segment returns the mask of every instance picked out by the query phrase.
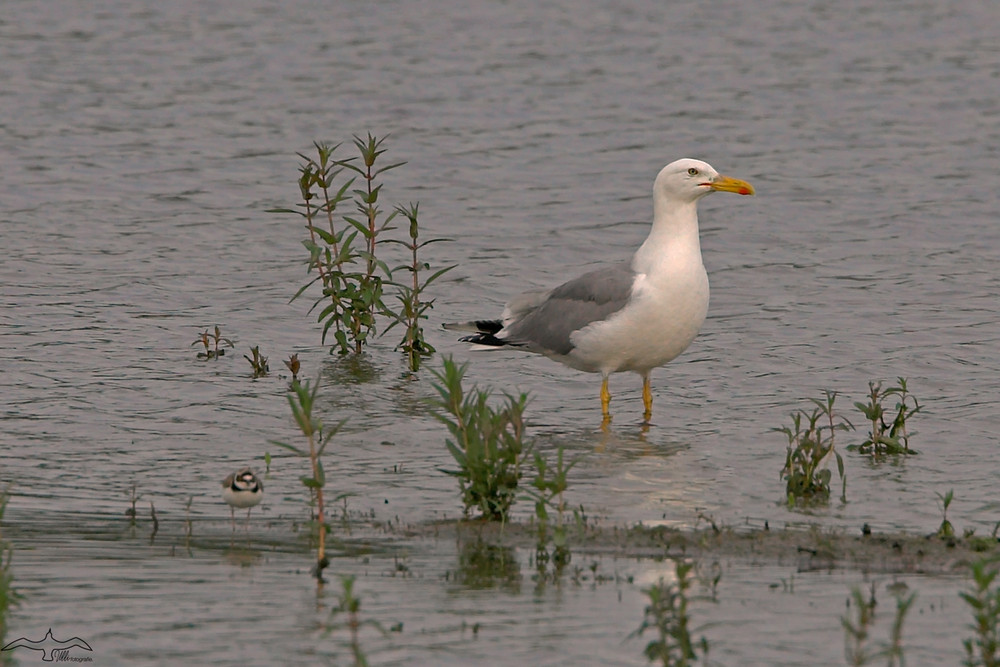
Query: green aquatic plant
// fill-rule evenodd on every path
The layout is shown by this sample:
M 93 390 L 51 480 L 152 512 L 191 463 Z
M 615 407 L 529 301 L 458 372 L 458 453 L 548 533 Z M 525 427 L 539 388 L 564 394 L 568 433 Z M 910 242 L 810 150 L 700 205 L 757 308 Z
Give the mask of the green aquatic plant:
M 347 325 L 356 353 L 360 353 L 369 336 L 376 332 L 376 319 L 378 314 L 394 315 L 384 303 L 382 296 L 385 282 L 391 281 L 391 272 L 386 264 L 378 256 L 378 242 L 380 236 L 391 229 L 390 224 L 398 213 L 394 210 L 385 216 L 379 202 L 382 185 L 376 181 L 386 172 L 405 163 L 376 164 L 385 151 L 382 147 L 384 140 L 368 134 L 366 139 L 354 136 L 354 144 L 360 155 L 362 165 L 354 164 L 354 158 L 338 161 L 338 165 L 357 174 L 362 181 L 362 187 L 352 190 L 355 209 L 359 217 L 344 215 L 343 220 L 360 233 L 365 247 L 354 255 L 364 265 L 364 270 L 351 274 L 352 280 L 347 283 L 347 292 L 349 304 Z
M 942 521 L 935 535 L 940 538 L 945 539 L 954 537 L 955 533 L 953 526 L 947 517 L 948 509 L 954 497 L 953 490 L 949 489 L 945 494 L 936 493 L 942 513 Z
M 254 379 L 266 376 L 269 373 L 268 358 L 259 353 L 259 346 L 255 346 L 250 348 L 252 356 L 243 355 L 250 364 L 252 369 L 252 376 Z
M 704 636 L 697 642 L 692 638 L 688 608 L 690 601 L 688 592 L 691 587 L 691 576 L 695 566 L 692 562 L 675 561 L 675 581 L 668 584 L 662 577 L 656 584 L 642 591 L 650 601 L 645 608 L 643 622 L 637 630 L 630 634 L 629 638 L 640 636 L 648 629 L 654 629 L 658 636 L 645 645 L 644 654 L 649 662 L 659 661 L 664 667 L 687 667 L 698 658 L 698 648 L 706 661 L 709 650 L 708 641 Z
M 316 272 L 316 277 L 303 285 L 293 297 L 292 302 L 316 281 L 322 287 L 322 296 L 316 299 L 310 311 L 328 300 L 330 302 L 319 312 L 318 321 L 323 322 L 322 339 L 324 343 L 331 326 L 335 331 L 334 338 L 341 354 L 352 350 L 346 334 L 362 315 L 352 316 L 356 278 L 352 266 L 358 259 L 357 251 L 352 247 L 359 231 L 345 227 L 339 227 L 334 214 L 339 206 L 347 197 L 347 192 L 354 180 L 348 180 L 338 189 L 334 190 L 334 181 L 345 169 L 332 157 L 339 145 L 315 143 L 317 159 L 298 154 L 305 162 L 301 165 L 298 183 L 302 200 L 301 211 L 293 209 L 272 209 L 271 212 L 298 214 L 305 219 L 309 237 L 302 242 L 310 255 L 308 267 L 310 273 Z M 319 188 L 321 200 L 314 202 L 318 195 L 313 188 Z M 326 228 L 320 225 L 325 218 Z
M 198 353 L 196 357 L 204 359 L 217 359 L 225 354 L 225 346 L 232 348 L 236 346 L 231 339 L 222 336 L 220 327 L 217 324 L 211 334 L 207 329 L 199 335 L 197 339 L 192 343 L 192 347 L 199 344 L 203 345 L 204 351 Z
M 842 486 L 841 500 L 846 503 L 846 479 L 843 458 L 835 448 L 835 432 L 853 429 L 849 421 L 834 412 L 834 404 L 838 393 L 826 390 L 825 400 L 809 399 L 817 406 L 810 413 L 801 408 L 791 413 L 792 426 L 771 429 L 785 434 L 788 440 L 785 464 L 781 471 L 781 476 L 786 482 L 786 497 L 790 507 L 801 501 L 825 501 L 829 498 L 832 473 L 827 464 L 831 456 L 836 462 Z
M 421 320 L 427 319 L 426 311 L 433 307 L 433 300 L 427 300 L 421 297 L 428 286 L 454 267 L 448 266 L 433 272 L 425 278 L 421 278 L 421 271 L 430 271 L 430 265 L 418 259 L 418 251 L 429 244 L 448 240 L 440 238 L 419 242 L 418 204 L 411 204 L 407 207 L 397 206 L 396 211 L 408 220 L 408 240 L 388 239 L 387 242 L 402 244 L 409 254 L 409 262 L 394 268 L 394 272 L 406 271 L 410 273 L 410 283 L 397 283 L 398 291 L 397 298 L 400 303 L 400 309 L 395 315 L 396 319 L 386 329 L 386 333 L 399 323 L 405 328 L 404 336 L 397 348 L 406 353 L 409 367 L 412 371 L 418 370 L 422 359 L 434 353 L 436 349 L 425 340 Z
M 313 414 L 319 387 L 319 379 L 313 383 L 306 381 L 293 383 L 287 398 L 295 421 L 308 443 L 308 449 L 304 449 L 279 441 L 271 442 L 309 461 L 311 475 L 303 475 L 300 480 L 308 490 L 315 507 L 314 525 L 317 545 L 316 563 L 313 569 L 314 576 L 322 583 L 322 571 L 330 564 L 326 552 L 326 537 L 329 529 L 326 520 L 326 500 L 324 496 L 326 477 L 322 461 L 322 454 L 332 438 L 343 425 L 343 421 L 327 431 L 320 419 Z M 341 499 L 342 495 L 334 498 L 331 502 Z
M 1000 667 L 1000 609 L 1000 588 L 994 584 L 999 571 L 994 558 L 975 561 L 971 565 L 972 584 L 969 590 L 958 594 L 972 610 L 973 620 L 971 627 L 975 635 L 962 641 L 967 659 L 962 663 L 968 667 Z
M 301 365 L 299 360 L 297 354 L 291 354 L 288 360 L 284 360 L 284 364 L 292 374 L 292 383 L 298 382 L 298 375 Z
M 360 353 L 374 336 L 402 323 L 406 331 L 398 348 L 405 352 L 411 369 L 416 370 L 422 358 L 432 353 L 433 349 L 424 339 L 420 322 L 434 302 L 420 296 L 425 288 L 448 269 L 437 270 L 421 280 L 420 274 L 430 270 L 429 265 L 418 258 L 418 251 L 439 239 L 419 241 L 418 203 L 385 211 L 381 205 L 384 174 L 406 163 L 384 163 L 384 139 L 369 134 L 364 138 L 355 136 L 353 143 L 358 155 L 341 160 L 334 155 L 340 145 L 315 143 L 316 157 L 299 154 L 303 161 L 298 182 L 302 202 L 294 209 L 270 209 L 276 213 L 292 213 L 302 217 L 309 235 L 302 243 L 309 253 L 308 270 L 312 277 L 292 297 L 293 302 L 311 286 L 319 283 L 322 293 L 314 300 L 310 312 L 319 308 L 317 318 L 322 324 L 322 342 L 326 343 L 328 334 L 332 331 L 335 350 L 341 354 Z M 383 249 L 389 243 L 399 244 L 409 251 L 408 262 L 392 269 L 386 264 Z M 394 218 L 401 215 L 408 219 L 407 241 L 391 237 Z M 401 306 L 398 311 L 386 304 L 386 287 L 395 289 Z M 393 282 L 393 270 L 410 271 L 410 280 L 405 283 Z M 390 323 L 383 330 L 381 319 Z
M 467 393 L 462 384 L 468 364 L 458 365 L 450 358 L 445 358 L 442 371 L 432 371 L 438 382 L 433 385 L 439 396 L 432 404 L 434 408 L 433 415 L 447 427 L 452 437 L 445 442 L 457 465 L 457 470 L 443 470 L 458 479 L 466 516 L 474 508 L 479 510 L 484 519 L 506 521 L 515 499 L 523 472 L 523 458 L 531 452 L 531 445 L 524 441 L 524 411 L 527 401 L 527 395 L 514 396 L 506 395 L 504 404 L 498 408 L 490 405 L 491 392 L 473 386 Z
M 919 453 L 909 447 L 909 434 L 906 422 L 922 410 L 918 400 L 908 392 L 906 379 L 899 376 L 897 385 L 883 389 L 881 382 L 869 381 L 868 403 L 855 402 L 855 406 L 865 417 L 871 426 L 867 439 L 859 445 L 849 445 L 847 449 L 876 457 L 887 455 L 910 455 Z M 892 418 L 890 422 L 886 423 L 887 411 L 884 402 L 892 397 L 896 397 L 898 401 L 892 413 L 888 413 Z
M 298 154 L 305 161 L 300 167 L 299 188 L 302 201 L 300 209 L 271 209 L 277 213 L 294 213 L 304 217 L 309 236 L 303 243 L 309 254 L 308 271 L 315 275 L 294 294 L 292 302 L 317 282 L 323 291 L 309 311 L 321 306 L 317 319 L 323 324 L 322 340 L 325 345 L 329 331 L 333 328 L 334 348 L 341 354 L 360 353 L 375 329 L 377 316 L 387 310 L 382 300 L 383 283 L 388 277 L 388 267 L 377 258 L 378 235 L 386 231 L 395 213 L 380 221 L 381 211 L 377 203 L 382 186 L 375 184 L 376 177 L 399 164 L 376 168 L 374 163 L 384 151 L 380 149 L 381 141 L 369 135 L 369 143 L 355 137 L 355 145 L 361 150 L 364 169 L 351 163 L 356 159 L 336 160 L 333 155 L 340 145 L 314 144 L 318 156 L 314 158 Z M 359 171 L 366 181 L 363 189 L 350 190 L 357 178 L 348 178 L 338 188 L 335 181 L 348 170 Z M 355 213 L 337 211 L 338 207 L 353 198 Z M 362 220 L 357 217 L 356 212 L 362 213 Z

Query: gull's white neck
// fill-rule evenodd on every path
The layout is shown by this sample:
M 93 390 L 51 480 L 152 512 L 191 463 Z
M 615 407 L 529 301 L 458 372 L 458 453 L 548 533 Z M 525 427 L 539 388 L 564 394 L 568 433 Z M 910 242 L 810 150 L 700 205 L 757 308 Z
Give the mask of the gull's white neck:
M 650 234 L 634 255 L 632 266 L 637 273 L 648 274 L 656 274 L 668 269 L 675 271 L 680 270 L 696 270 L 702 267 L 697 210 L 697 201 L 680 201 L 664 197 L 659 192 L 654 197 L 654 218 Z

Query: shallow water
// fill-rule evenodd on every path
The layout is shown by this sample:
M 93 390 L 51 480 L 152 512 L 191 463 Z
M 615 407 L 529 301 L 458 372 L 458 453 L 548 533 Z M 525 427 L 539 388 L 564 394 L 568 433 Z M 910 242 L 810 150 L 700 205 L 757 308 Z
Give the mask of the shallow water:
M 634 4 L 386 2 L 360 9 L 305 2 L 190 3 L 174 0 L 148 8 L 106 3 L 8 2 L 0 28 L 3 169 L 0 346 L 3 375 L 2 481 L 15 483 L 6 521 L 16 549 L 17 580 L 29 593 L 7 636 L 78 635 L 95 640 L 102 663 L 171 662 L 182 656 L 217 663 L 301 655 L 305 665 L 323 645 L 304 553 L 268 552 L 246 564 L 209 545 L 169 559 L 136 539 L 86 541 L 71 530 L 78 522 L 122 523 L 132 483 L 165 523 L 192 518 L 229 530 L 217 482 L 236 466 L 279 452 L 270 439 L 294 441 L 280 360 L 297 351 L 307 377 L 321 376 L 326 421 L 349 418 L 326 465 L 336 492 L 351 493 L 350 510 L 415 523 L 461 513 L 441 428 L 420 406 L 431 391 L 428 372 L 409 382 L 389 339 L 377 343 L 365 360 L 373 380 L 360 384 L 324 347 L 304 302 L 287 303 L 305 277 L 298 222 L 265 211 L 295 202 L 297 157 L 315 140 L 342 141 L 357 133 L 389 134 L 390 157 L 409 162 L 386 179 L 392 201 L 420 201 L 424 234 L 454 239 L 431 247 L 434 266 L 458 265 L 437 287 L 427 336 L 440 352 L 470 361 L 469 378 L 501 391 L 530 391 L 531 430 L 545 453 L 562 446 L 579 458 L 566 500 L 607 522 L 693 525 L 702 512 L 722 523 L 823 521 L 824 525 L 931 532 L 941 519 L 934 494 L 955 489 L 950 515 L 956 527 L 988 532 L 997 520 L 998 329 L 995 305 L 1000 247 L 995 177 L 1000 139 L 998 14 L 989 0 L 953 4 L 861 2 L 838 12 L 821 3 Z M 652 178 L 663 164 L 688 154 L 755 184 L 757 198 L 714 196 L 701 205 L 703 249 L 713 288 L 709 319 L 692 348 L 654 376 L 654 426 L 643 434 L 638 377 L 612 378 L 614 428 L 600 432 L 596 378 L 517 353 L 472 354 L 439 327 L 441 322 L 497 314 L 512 293 L 552 285 L 599 262 L 624 258 L 645 238 Z M 374 576 L 351 552 L 335 558 L 335 570 L 368 574 L 358 584 L 376 619 L 406 609 L 405 629 L 375 661 L 476 663 L 516 649 L 549 665 L 576 651 L 581 662 L 642 664 L 641 641 L 621 642 L 642 620 L 637 584 L 532 593 L 527 574 L 516 592 L 441 583 L 458 547 L 429 541 L 404 547 L 424 579 Z M 915 419 L 917 458 L 877 467 L 848 455 L 848 504 L 802 513 L 782 506 L 783 437 L 769 431 L 825 389 L 840 391 L 844 408 L 864 397 L 868 380 L 905 376 L 926 409 Z M 824 628 L 834 663 L 840 656 L 838 613 L 855 574 L 815 575 L 787 600 L 753 583 L 788 576 L 787 568 L 727 563 L 714 661 L 738 664 L 802 664 L 801 629 Z M 260 514 L 271 519 L 303 516 L 298 461 L 275 459 Z M 958 662 L 959 640 L 919 629 L 913 663 Z M 217 323 L 238 347 L 217 364 L 197 362 L 191 340 Z M 929 578 L 914 585 L 924 601 L 940 596 L 955 617 L 957 580 Z M 254 344 L 270 357 L 273 376 L 252 382 L 242 356 Z M 759 610 L 776 599 L 788 632 L 773 637 Z M 487 617 L 478 639 L 456 629 L 472 609 Z M 628 566 L 638 580 L 662 566 L 639 559 Z M 68 538 L 55 545 L 30 528 L 38 523 Z
M 62 629 L 90 642 L 96 664 L 169 663 L 184 660 L 200 664 L 350 664 L 344 617 L 331 615 L 341 589 L 336 579 L 318 593 L 308 574 L 304 538 L 289 531 L 289 517 L 253 522 L 247 534 L 241 524 L 233 534 L 227 521 L 193 520 L 189 539 L 185 522 L 161 520 L 154 535 L 148 522 L 76 515 L 14 528 L 8 538 L 32 548 L 17 561 L 17 574 L 30 601 L 12 626 L 11 634 L 55 618 Z M 641 591 L 661 578 L 673 580 L 672 560 L 609 555 L 605 543 L 577 553 L 561 575 L 536 565 L 528 548 L 479 542 L 474 525 L 443 538 L 395 524 L 374 528 L 369 522 L 353 520 L 349 531 L 337 520 L 331 571 L 357 577 L 355 589 L 362 599 L 362 620 L 379 622 L 387 634 L 366 625 L 359 639 L 372 664 L 488 664 L 498 657 L 535 664 L 642 664 L 641 651 L 655 631 L 634 637 L 648 600 Z M 802 555 L 790 550 L 786 558 L 725 557 L 704 560 L 691 592 L 692 635 L 708 639 L 712 664 L 771 665 L 838 664 L 842 653 L 841 618 L 849 589 L 856 585 L 877 599 L 872 638 L 875 648 L 887 641 L 896 603 L 888 587 L 902 585 L 919 594 L 905 624 L 905 646 L 913 664 L 950 664 L 960 652 L 966 613 L 955 592 L 966 587 L 962 577 L 941 574 L 858 572 L 843 569 L 805 567 Z M 723 572 L 713 600 L 708 582 L 716 566 Z M 18 652 L 25 665 L 33 654 Z

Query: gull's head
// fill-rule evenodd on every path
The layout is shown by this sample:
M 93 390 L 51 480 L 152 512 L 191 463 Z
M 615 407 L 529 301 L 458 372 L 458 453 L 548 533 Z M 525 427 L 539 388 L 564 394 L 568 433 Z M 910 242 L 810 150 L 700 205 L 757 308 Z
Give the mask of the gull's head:
M 731 192 L 743 195 L 754 195 L 754 188 L 745 181 L 719 174 L 713 167 L 704 161 L 688 158 L 684 158 L 669 164 L 662 169 L 655 180 L 654 189 L 656 194 L 674 200 L 693 202 L 714 191 Z

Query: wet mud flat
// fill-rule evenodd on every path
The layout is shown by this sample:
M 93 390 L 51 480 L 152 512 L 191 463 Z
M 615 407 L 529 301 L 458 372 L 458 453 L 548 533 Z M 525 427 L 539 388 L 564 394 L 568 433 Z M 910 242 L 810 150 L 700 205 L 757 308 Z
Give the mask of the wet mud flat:
M 794 567 L 802 571 L 837 570 L 891 574 L 963 574 L 972 562 L 1000 555 L 1000 540 L 995 536 L 939 536 L 933 533 L 881 532 L 860 528 L 854 531 L 812 523 L 773 527 L 767 525 L 716 525 L 694 528 L 637 525 L 605 525 L 600 522 L 566 526 L 566 545 L 571 558 L 588 556 L 639 559 L 723 559 L 741 561 L 748 565 Z M 308 523 L 299 518 L 283 516 L 237 520 L 234 528 L 228 519 L 207 518 L 130 521 L 127 517 L 52 514 L 32 520 L 23 518 L 5 522 L 4 535 L 18 551 L 28 554 L 55 542 L 70 550 L 124 553 L 141 544 L 148 554 L 183 556 L 198 551 L 216 551 L 237 547 L 257 552 L 296 555 L 308 564 L 313 545 Z M 350 558 L 368 554 L 418 553 L 431 542 L 466 544 L 475 542 L 521 550 L 536 550 L 539 545 L 539 527 L 531 522 L 508 522 L 456 519 L 411 523 L 364 518 L 360 515 L 329 520 L 328 550 L 333 558 Z
M 644 559 L 719 559 L 740 560 L 750 565 L 794 566 L 803 571 L 840 569 L 888 574 L 963 574 L 972 562 L 998 553 L 998 539 L 994 537 L 940 537 L 934 534 L 922 535 L 901 532 L 881 533 L 858 529 L 854 535 L 838 528 L 827 528 L 815 525 L 777 528 L 742 526 L 687 529 L 645 525 L 568 528 L 568 545 L 572 554 Z M 451 521 L 400 528 L 404 535 L 454 539 L 464 543 L 473 540 L 522 548 L 534 548 L 537 538 L 537 528 L 523 523 L 500 524 L 495 522 Z
M 42 625 L 87 638 L 111 665 L 188 658 L 220 664 L 250 663 L 314 664 L 318 656 L 341 664 L 349 654 L 336 610 L 343 577 L 353 577 L 365 618 L 397 631 L 362 636 L 370 664 L 482 664 L 511 653 L 534 664 L 643 664 L 642 647 L 650 637 L 634 638 L 648 600 L 644 591 L 659 580 L 671 581 L 677 560 L 695 562 L 700 572 L 717 573 L 710 595 L 702 577 L 694 588 L 691 619 L 712 645 L 712 664 L 800 664 L 805 651 L 824 664 L 842 664 L 844 636 L 840 621 L 852 586 L 882 600 L 883 617 L 890 620 L 893 591 L 900 586 L 919 593 L 917 606 L 906 621 L 907 657 L 913 664 L 957 664 L 970 615 L 957 593 L 967 588 L 969 564 L 998 552 L 994 537 L 949 538 L 901 533 L 864 534 L 819 526 L 702 526 L 695 529 L 604 524 L 597 520 L 567 526 L 567 557 L 559 562 L 538 550 L 538 526 L 528 522 L 503 523 L 456 519 L 407 523 L 360 512 L 332 518 L 325 584 L 319 585 L 311 574 L 315 553 L 308 524 L 299 517 L 280 515 L 230 523 L 229 517 L 164 518 L 82 515 L 11 516 L 3 536 L 14 546 L 15 585 L 26 597 L 12 617 L 11 632 L 30 636 Z M 245 642 L 235 654 L 220 635 Z

